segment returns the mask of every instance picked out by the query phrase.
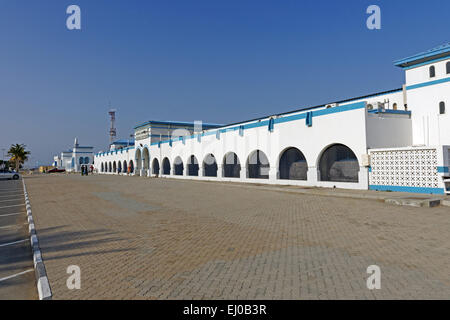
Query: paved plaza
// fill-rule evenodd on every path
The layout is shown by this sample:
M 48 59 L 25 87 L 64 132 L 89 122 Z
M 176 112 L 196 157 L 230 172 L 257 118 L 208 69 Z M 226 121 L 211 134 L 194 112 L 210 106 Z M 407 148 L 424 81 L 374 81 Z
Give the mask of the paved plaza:
M 54 299 L 399 299 L 450 299 L 450 207 L 421 208 L 390 205 L 378 200 L 356 199 L 284 192 L 267 186 L 169 179 L 98 175 L 85 177 L 63 174 L 29 176 L 25 179 L 42 252 Z M 366 285 L 368 265 L 378 265 L 381 269 L 381 290 L 369 290 Z M 67 267 L 75 264 L 81 268 L 81 289 L 68 290 L 66 283 L 68 278 Z

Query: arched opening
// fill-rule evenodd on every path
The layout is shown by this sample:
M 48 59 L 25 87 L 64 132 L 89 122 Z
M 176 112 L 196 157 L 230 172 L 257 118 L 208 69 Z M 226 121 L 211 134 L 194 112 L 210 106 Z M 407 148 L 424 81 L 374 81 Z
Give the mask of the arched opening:
M 163 159 L 163 164 L 162 162 L 163 170 L 163 174 L 166 175 L 170 175 L 171 168 L 170 167 L 170 162 L 168 158 L 167 157 Z
M 223 176 L 226 177 L 238 178 L 240 177 L 241 165 L 238 156 L 233 152 L 228 152 L 230 153 L 225 154 L 223 162 Z
M 449 74 L 450 74 L 450 62 L 447 62 L 446 65 L 446 73 Z
M 142 174 L 145 176 L 147 176 L 150 163 L 149 152 L 148 148 L 144 148 L 143 152 L 142 153 L 142 157 L 144 173 Z
M 124 160 L 123 163 L 123 171 L 124 173 L 128 173 L 128 169 L 126 160 Z
M 138 175 L 140 174 L 140 170 L 142 165 L 142 160 L 141 153 L 140 149 L 137 149 L 136 152 L 135 156 L 136 164 L 136 174 Z
M 108 167 L 108 172 L 112 172 L 112 164 L 110 161 Z
M 128 165 L 130 174 L 134 173 L 135 169 L 134 167 L 134 163 L 133 160 L 130 160 L 129 167 Z
M 249 156 L 247 160 L 247 178 L 265 179 L 269 179 L 269 173 L 270 165 L 267 157 L 264 152 L 258 150 L 254 150 Z
M 206 177 L 217 177 L 217 173 L 218 167 L 215 158 L 213 154 L 209 154 L 207 155 L 206 155 L 203 161 L 203 165 L 204 175 Z
M 445 101 L 444 103 L 443 101 L 439 103 L 439 114 L 445 114 Z
M 280 158 L 279 167 L 279 179 L 298 180 L 307 180 L 307 175 L 308 167 L 306 159 L 301 151 L 294 147 L 292 147 L 285 150 L 282 154 Z
M 188 176 L 198 176 L 199 166 L 197 158 L 193 155 L 192 155 L 188 158 L 187 165 L 187 170 Z
M 116 173 L 117 172 L 116 161 L 114 161 L 113 164 L 113 173 Z
M 87 164 L 89 164 L 90 160 L 89 162 L 89 157 L 85 157 L 84 159 L 84 163 Z
M 174 161 L 174 175 L 177 175 L 182 176 L 184 171 L 183 164 L 181 157 L 177 156 Z
M 335 144 L 326 148 L 321 155 L 319 163 L 319 167 L 320 181 L 347 182 L 358 182 L 359 164 L 357 158 L 351 149 L 342 144 Z
M 152 173 L 155 175 L 159 175 L 160 169 L 159 162 L 157 158 L 154 158 L 153 162 L 152 160 Z
M 84 163 L 83 158 L 84 157 L 80 157 L 79 159 L 79 163 L 80 165 Z
M 117 165 L 118 164 L 117 172 L 120 173 L 122 172 L 122 166 L 121 161 L 118 161 Z
M 435 77 L 435 66 L 430 66 L 429 69 L 429 77 L 431 78 Z
M 397 104 L 398 103 L 394 103 L 393 106 L 393 110 L 397 110 L 398 109 Z
M 101 166 L 101 167 L 100 171 L 103 172 L 104 172 L 104 164 L 102 161 Z

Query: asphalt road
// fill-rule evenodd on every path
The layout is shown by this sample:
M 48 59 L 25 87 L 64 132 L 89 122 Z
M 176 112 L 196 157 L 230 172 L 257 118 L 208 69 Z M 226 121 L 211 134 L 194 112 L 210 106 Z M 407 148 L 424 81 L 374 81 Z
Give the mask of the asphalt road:
M 22 181 L 20 180 L 9 180 L 1 179 L 0 182 L 0 300 L 10 300 L 37 299 L 37 293 L 33 262 L 28 232 L 28 224 L 27 224 Z

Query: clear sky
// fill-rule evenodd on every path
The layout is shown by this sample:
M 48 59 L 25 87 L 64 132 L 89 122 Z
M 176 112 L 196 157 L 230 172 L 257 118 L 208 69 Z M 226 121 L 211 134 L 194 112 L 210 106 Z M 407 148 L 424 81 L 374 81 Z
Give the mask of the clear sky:
M 126 0 L 42 0 L 38 1 L 0 0 L 0 148 L 8 148 L 11 143 L 25 143 L 32 152 L 30 165 L 51 163 L 53 155 L 70 148 L 77 136 L 81 145 L 93 145 L 96 151 L 106 149 L 108 142 L 108 104 L 117 109 L 117 138 L 128 138 L 136 124 L 150 119 L 230 123 L 385 90 L 400 88 L 404 80 L 403 71 L 393 66 L 392 61 L 435 47 L 450 40 L 450 0 L 415 0 L 375 1 L 358 0 L 332 1 L 198 0 L 160 1 Z M 67 30 L 66 25 L 66 9 L 72 3 L 81 7 L 82 30 Z M 381 30 L 367 30 L 366 25 L 366 7 L 374 3 L 381 7 Z

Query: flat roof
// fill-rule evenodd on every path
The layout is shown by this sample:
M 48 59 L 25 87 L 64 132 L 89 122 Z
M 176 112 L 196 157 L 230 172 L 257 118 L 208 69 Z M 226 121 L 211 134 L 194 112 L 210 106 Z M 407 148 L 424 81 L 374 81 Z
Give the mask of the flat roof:
M 134 145 L 135 141 L 134 140 L 130 140 L 120 139 L 121 140 L 117 140 L 111 143 L 111 145 L 120 144 Z
M 407 67 L 439 58 L 450 56 L 450 42 L 443 44 L 429 50 L 401 59 L 394 61 L 394 65 L 400 67 Z
M 164 125 L 172 125 L 181 126 L 194 127 L 195 123 L 193 122 L 173 121 L 164 121 L 154 120 L 150 120 L 138 125 L 134 127 L 134 129 L 147 125 L 157 124 Z M 203 123 L 202 122 L 202 127 L 215 128 L 223 126 L 223 124 Z
M 397 88 L 399 89 L 394 89 L 386 91 L 379 92 L 353 98 L 346 99 L 314 106 L 309 107 L 305 107 L 294 110 L 276 114 L 273 114 L 253 119 L 227 124 L 222 126 L 221 128 L 240 124 L 249 122 L 256 121 L 272 117 L 286 115 L 298 112 L 310 110 L 325 107 L 326 105 L 335 104 L 339 104 L 349 102 L 366 98 L 369 98 L 377 96 L 384 95 L 397 92 L 402 91 L 402 88 Z

